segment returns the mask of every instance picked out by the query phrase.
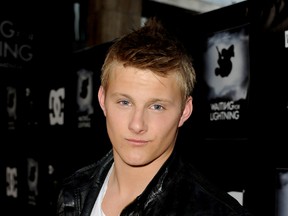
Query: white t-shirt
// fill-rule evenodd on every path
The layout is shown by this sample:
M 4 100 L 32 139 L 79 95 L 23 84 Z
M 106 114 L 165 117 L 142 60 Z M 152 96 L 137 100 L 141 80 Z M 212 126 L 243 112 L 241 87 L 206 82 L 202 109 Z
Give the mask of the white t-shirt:
M 105 215 L 102 209 L 101 205 L 107 189 L 109 179 L 114 166 L 114 164 L 113 163 L 108 173 L 102 186 L 96 201 L 93 208 L 90 216 L 105 216 Z

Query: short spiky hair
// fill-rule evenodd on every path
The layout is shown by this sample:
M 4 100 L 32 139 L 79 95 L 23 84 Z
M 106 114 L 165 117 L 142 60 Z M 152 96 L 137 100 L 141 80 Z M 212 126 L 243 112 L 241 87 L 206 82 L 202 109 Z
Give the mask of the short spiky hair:
M 182 44 L 165 29 L 160 21 L 155 17 L 153 17 L 148 19 L 144 26 L 116 40 L 111 46 L 105 59 L 102 69 L 101 80 L 101 84 L 105 89 L 108 87 L 110 70 L 114 62 L 120 63 L 124 66 L 131 66 L 140 69 L 147 69 L 161 76 L 167 76 L 171 74 L 174 74 L 181 90 L 183 96 L 183 100 L 187 98 L 193 91 L 196 80 L 196 75 L 193 67 L 191 58 L 187 53 Z

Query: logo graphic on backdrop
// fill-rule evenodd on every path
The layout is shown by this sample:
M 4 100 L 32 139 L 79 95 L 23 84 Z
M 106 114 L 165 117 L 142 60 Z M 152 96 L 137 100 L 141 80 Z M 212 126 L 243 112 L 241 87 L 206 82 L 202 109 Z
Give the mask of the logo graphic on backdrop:
M 93 96 L 93 73 L 94 72 L 83 69 L 82 69 L 77 72 L 78 77 L 77 92 L 78 115 L 78 128 L 90 128 L 91 126 L 91 116 L 94 112 L 93 105 L 92 106 Z
M 207 87 L 208 115 L 209 121 L 210 123 L 221 122 L 221 124 L 233 121 L 235 122 L 243 120 L 245 114 L 248 95 L 250 71 L 249 56 L 249 38 L 247 26 L 243 26 L 239 27 L 233 28 L 217 32 L 207 38 L 207 49 L 204 55 L 204 81 Z
M 56 90 L 51 89 L 49 96 L 49 117 L 50 125 L 63 125 L 64 123 L 64 104 L 65 94 L 65 90 L 64 88 L 60 88 Z
M 31 88 L 27 87 L 25 89 L 24 105 L 23 109 L 25 112 L 24 121 L 26 126 L 30 127 L 38 125 L 38 121 L 36 115 L 35 100 L 34 95 L 31 93 L 33 92 Z
M 28 173 L 27 174 L 28 192 L 28 203 L 32 205 L 36 205 L 36 199 L 38 195 L 38 179 L 39 173 L 38 162 L 32 158 L 28 158 L 27 161 L 27 169 Z
M 6 190 L 6 196 L 9 197 L 17 198 L 18 196 L 18 190 L 17 173 L 17 168 L 15 167 L 6 167 L 6 181 L 7 185 Z
M 7 103 L 6 108 L 8 116 L 8 129 L 15 129 L 16 122 L 17 118 L 16 109 L 17 111 L 17 93 L 15 88 L 11 86 L 9 86 L 6 88 L 7 92 Z

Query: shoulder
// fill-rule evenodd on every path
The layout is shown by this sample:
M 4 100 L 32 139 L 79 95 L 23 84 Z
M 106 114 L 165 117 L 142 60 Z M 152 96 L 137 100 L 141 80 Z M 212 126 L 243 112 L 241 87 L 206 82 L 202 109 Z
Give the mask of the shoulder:
M 81 168 L 76 171 L 71 175 L 64 179 L 62 184 L 63 188 L 75 188 L 83 186 L 93 181 L 94 182 L 101 181 L 101 175 L 105 176 L 113 162 L 113 158 L 112 151 L 109 151 L 105 156 L 100 159 L 100 160 L 88 165 Z
M 234 198 L 225 191 L 221 189 L 214 184 L 210 181 L 198 170 L 191 164 L 186 161 L 180 161 L 178 162 L 179 168 L 174 174 L 176 174 L 170 179 L 173 183 L 169 185 L 173 187 L 172 191 L 174 199 L 177 197 L 178 200 L 186 206 L 187 211 L 195 211 L 201 215 L 217 215 L 250 216 L 249 212 Z

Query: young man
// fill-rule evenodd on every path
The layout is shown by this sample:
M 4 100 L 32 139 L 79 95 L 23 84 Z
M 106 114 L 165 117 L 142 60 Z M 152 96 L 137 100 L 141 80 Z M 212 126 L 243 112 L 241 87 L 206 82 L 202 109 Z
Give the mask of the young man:
M 134 31 L 116 41 L 110 48 L 102 68 L 101 83 L 98 93 L 99 102 L 106 118 L 107 131 L 112 145 L 112 150 L 98 162 L 77 171 L 74 175 L 67 179 L 59 195 L 58 206 L 58 215 L 104 216 L 141 216 L 170 216 L 175 215 L 184 216 L 207 216 L 245 216 L 249 215 L 237 201 L 226 193 L 219 191 L 213 187 L 190 165 L 182 161 L 175 149 L 175 145 L 179 129 L 191 115 L 193 107 L 191 94 L 195 84 L 195 74 L 191 60 L 179 42 L 168 34 L 160 23 L 154 18 L 150 18 L 144 27 Z

